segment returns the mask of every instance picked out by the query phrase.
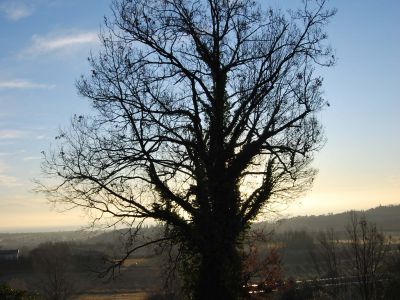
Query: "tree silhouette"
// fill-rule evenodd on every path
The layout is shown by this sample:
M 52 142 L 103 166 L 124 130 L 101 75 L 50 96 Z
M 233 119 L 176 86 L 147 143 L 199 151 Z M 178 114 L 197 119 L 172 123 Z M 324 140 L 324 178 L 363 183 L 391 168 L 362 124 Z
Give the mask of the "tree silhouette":
M 34 269 L 36 273 L 35 275 L 36 287 L 44 299 L 49 300 L 65 300 L 70 299 L 74 291 L 74 281 L 70 274 L 72 267 L 71 268 L 72 258 L 68 244 L 61 242 L 56 243 L 47 243 L 41 244 L 30 252 L 30 255 Z
M 44 189 L 54 201 L 86 208 L 99 220 L 110 214 L 115 222 L 127 222 L 135 226 L 145 219 L 154 219 L 166 225 L 164 240 L 169 238 L 183 250 L 182 259 L 191 265 L 190 291 L 195 299 L 236 299 L 241 291 L 241 259 L 236 246 L 251 221 L 262 215 L 268 204 L 278 199 L 290 199 L 309 187 L 316 172 L 309 166 L 314 154 L 320 147 L 324 137 L 316 115 L 326 104 L 321 95 L 322 78 L 314 74 L 316 67 L 331 66 L 335 60 L 326 42 L 325 25 L 336 11 L 328 9 L 324 0 L 306 1 L 300 10 L 286 12 L 271 8 L 264 10 L 256 2 L 243 0 L 121 0 L 112 3 L 113 19 L 105 19 L 105 28 L 101 34 L 102 49 L 97 56 L 90 56 L 91 74 L 76 83 L 79 93 L 90 100 L 95 112 L 93 116 L 75 116 L 71 128 L 60 133 L 58 147 L 45 155 L 44 173 L 61 181 L 44 183 Z
M 350 262 L 351 270 L 356 277 L 358 282 L 358 287 L 361 298 L 366 300 L 371 299 L 378 299 L 380 292 L 379 282 L 383 277 L 383 272 L 389 249 L 390 242 L 380 230 L 378 229 L 376 224 L 367 221 L 365 215 L 358 217 L 354 211 L 350 213 L 350 221 L 346 228 L 347 233 L 349 240 L 348 246 L 346 250 Z

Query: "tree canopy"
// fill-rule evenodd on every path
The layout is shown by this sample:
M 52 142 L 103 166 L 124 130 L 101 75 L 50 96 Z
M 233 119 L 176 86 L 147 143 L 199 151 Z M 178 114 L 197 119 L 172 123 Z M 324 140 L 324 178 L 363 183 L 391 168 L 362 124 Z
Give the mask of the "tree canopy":
M 105 20 L 105 26 L 101 33 L 102 50 L 89 58 L 92 73 L 77 82 L 78 92 L 92 103 L 94 114 L 90 116 L 74 116 L 70 129 L 60 132 L 58 146 L 45 154 L 44 173 L 59 181 L 44 184 L 46 193 L 56 201 L 96 211 L 96 217 L 113 216 L 113 221 L 137 224 L 145 219 L 153 219 L 169 225 L 165 235 L 185 245 L 200 257 L 196 269 L 201 279 L 202 268 L 211 268 L 212 260 L 221 266 L 214 273 L 221 277 L 237 260 L 237 242 L 251 220 L 258 218 L 273 200 L 292 198 L 309 187 L 316 173 L 309 164 L 325 139 L 317 115 L 327 103 L 321 95 L 322 79 L 315 70 L 334 63 L 333 51 L 326 42 L 325 26 L 336 11 L 327 8 L 324 0 L 305 0 L 301 9 L 286 12 L 279 9 L 262 7 L 256 2 L 243 0 L 120 0 L 112 4 L 113 18 Z M 225 293 L 224 299 L 235 298 Z

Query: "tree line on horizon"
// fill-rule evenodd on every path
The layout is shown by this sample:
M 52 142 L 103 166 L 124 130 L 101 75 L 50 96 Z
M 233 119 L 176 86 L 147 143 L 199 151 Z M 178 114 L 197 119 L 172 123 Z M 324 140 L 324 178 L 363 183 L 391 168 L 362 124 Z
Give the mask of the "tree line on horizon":
M 396 299 L 399 289 L 400 243 L 380 230 L 377 225 L 362 216 L 348 213 L 345 238 L 341 233 L 328 228 L 316 233 L 301 231 L 291 231 L 280 233 L 262 232 L 258 229 L 254 229 L 251 237 L 243 243 L 242 254 L 245 259 L 242 276 L 245 288 L 241 298 L 246 299 L 363 299 Z M 121 249 L 118 245 L 113 249 L 97 243 L 85 245 L 80 242 L 54 242 L 42 244 L 23 255 L 19 265 L 0 265 L 0 283 L 6 269 L 10 273 L 21 274 L 33 272 L 33 280 L 27 282 L 29 293 L 3 285 L 0 289 L 0 293 L 10 293 L 16 297 L 11 299 L 73 299 L 90 290 L 103 281 L 95 275 L 103 274 L 110 264 L 107 257 L 123 256 L 124 252 L 115 253 L 115 249 Z M 172 260 L 155 246 L 151 251 L 143 252 L 135 258 L 149 260 L 154 259 L 152 265 L 162 271 L 158 274 L 149 275 L 136 265 L 122 268 L 121 275 L 127 274 L 125 285 L 120 285 L 120 289 L 126 290 L 137 278 L 151 276 L 147 279 L 142 278 L 143 282 L 153 282 L 153 288 L 141 286 L 148 294 L 148 299 L 187 299 L 182 293 L 183 283 L 179 273 L 169 274 Z M 301 272 L 293 272 L 292 267 L 299 264 L 299 260 L 303 262 Z M 93 281 L 81 286 L 82 281 L 89 276 Z M 116 276 L 116 282 L 120 281 L 122 277 Z M 178 255 L 174 251 L 171 256 Z M 21 280 L 13 280 L 21 284 Z M 110 245 L 116 244 L 109 240 Z

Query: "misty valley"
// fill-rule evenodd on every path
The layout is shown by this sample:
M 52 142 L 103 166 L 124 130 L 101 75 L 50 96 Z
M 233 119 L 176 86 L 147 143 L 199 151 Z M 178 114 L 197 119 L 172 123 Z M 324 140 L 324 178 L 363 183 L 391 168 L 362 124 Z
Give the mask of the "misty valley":
M 245 259 L 246 299 L 357 299 L 363 297 L 359 289 L 362 284 L 362 274 L 355 271 L 353 265 L 357 255 L 361 254 L 344 245 L 351 245 L 355 236 L 350 234 L 352 228 L 362 235 L 362 228 L 358 227 L 364 216 L 368 226 L 375 226 L 377 238 L 382 237 L 382 244 L 377 240 L 375 245 L 368 244 L 368 259 L 372 265 L 363 266 L 368 270 L 369 281 L 366 291 L 374 295 L 379 295 L 385 299 L 395 299 L 395 291 L 399 290 L 400 242 L 400 206 L 382 206 L 355 214 L 356 227 L 351 228 L 351 213 L 296 217 L 272 223 L 254 223 L 249 234 L 242 242 L 242 249 Z M 180 290 L 181 284 L 178 274 L 174 273 L 174 256 L 179 254 L 178 249 L 172 247 L 167 254 L 160 245 L 140 248 L 134 252 L 118 267 L 110 268 L 111 262 L 125 257 L 128 250 L 146 242 L 161 234 L 162 228 L 157 226 L 143 228 L 141 233 L 132 240 L 132 232 L 122 229 L 110 231 L 67 231 L 35 233 L 0 233 L 0 281 L 3 285 L 1 289 L 14 289 L 25 293 L 26 299 L 75 299 L 83 300 L 96 299 L 181 299 Z M 371 239 L 373 227 L 366 227 L 365 234 Z M 9 254 L 11 249 L 18 250 L 15 257 Z M 382 257 L 378 257 L 382 251 Z

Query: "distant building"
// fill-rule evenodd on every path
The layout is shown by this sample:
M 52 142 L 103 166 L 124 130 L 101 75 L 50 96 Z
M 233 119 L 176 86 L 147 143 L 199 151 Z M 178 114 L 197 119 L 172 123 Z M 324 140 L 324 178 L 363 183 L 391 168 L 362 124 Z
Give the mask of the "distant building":
M 4 260 L 8 261 L 13 260 L 18 260 L 19 254 L 19 249 L 15 249 L 17 250 L 0 250 L 0 262 L 1 260 L 5 261 Z

